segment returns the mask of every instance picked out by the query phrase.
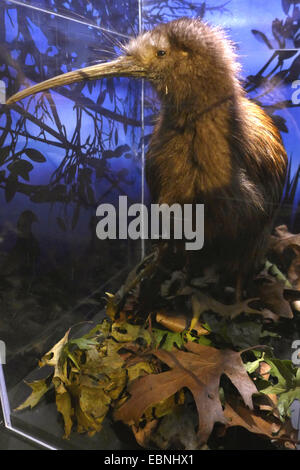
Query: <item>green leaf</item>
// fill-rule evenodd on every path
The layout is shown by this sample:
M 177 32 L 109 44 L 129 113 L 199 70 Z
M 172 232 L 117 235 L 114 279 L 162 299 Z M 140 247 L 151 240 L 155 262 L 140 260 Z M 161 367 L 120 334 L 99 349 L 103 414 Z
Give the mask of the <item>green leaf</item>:
M 73 339 L 68 342 L 66 346 L 71 345 L 76 345 L 79 349 L 83 350 L 87 350 L 94 346 L 98 344 L 98 342 L 96 339 L 92 339 L 84 337 L 80 337 L 82 338 Z
M 97 336 L 98 337 L 100 336 L 104 338 L 107 338 L 109 334 L 111 328 L 111 324 L 109 321 L 105 320 L 102 323 L 97 325 L 85 335 L 84 336 L 85 338 L 89 338 Z
M 207 322 L 203 323 L 202 324 L 203 329 L 204 328 L 210 332 L 212 331 L 211 327 L 210 326 Z
M 300 387 L 300 367 L 297 368 L 296 377 L 296 386 Z
M 165 336 L 166 336 L 167 332 L 164 330 L 159 329 L 155 328 L 153 328 L 152 331 L 154 339 L 155 345 L 155 347 L 159 347 L 160 344 Z
M 212 345 L 212 341 L 208 338 L 205 336 L 204 335 L 200 336 L 197 340 L 197 343 L 200 344 L 207 346 L 211 346 Z
M 296 374 L 298 373 L 297 369 L 293 366 L 292 362 L 288 360 L 282 360 L 274 358 L 264 358 L 264 362 L 268 363 L 271 367 L 270 372 L 270 376 L 277 379 L 277 383 L 273 385 L 271 381 L 262 381 L 261 379 L 255 383 L 262 394 L 276 394 L 278 397 L 278 407 L 281 417 L 287 415 L 289 407 L 292 402 L 299 394 L 300 387 L 297 386 L 297 378 Z
M 292 286 L 288 279 L 279 269 L 276 265 L 267 260 L 265 263 L 265 268 L 269 273 L 270 274 L 275 277 L 280 281 L 282 281 L 285 283 L 285 287 L 288 288 L 292 288 Z
M 248 373 L 250 374 L 256 371 L 259 366 L 260 362 L 264 361 L 264 353 L 261 357 L 256 360 L 252 362 L 247 362 L 245 365 L 245 367 Z
M 261 334 L 260 338 L 269 337 L 280 338 L 282 337 L 278 334 L 277 333 L 266 330 L 264 330 Z
M 182 336 L 182 334 L 178 332 L 167 332 L 165 340 L 162 346 L 162 349 L 164 349 L 168 351 L 172 350 L 175 344 L 180 350 L 183 347 L 184 343 Z
M 281 418 L 285 418 L 286 416 L 290 416 L 290 407 L 294 400 L 300 400 L 300 387 L 296 387 L 286 392 L 281 394 L 278 398 L 278 402 L 277 405 Z
M 278 379 L 278 384 L 276 384 L 278 389 L 282 388 L 282 391 L 286 391 L 293 387 L 295 379 L 295 375 L 296 369 L 290 360 L 282 360 L 274 358 L 266 358 L 265 360 L 271 367 L 270 371 L 270 375 Z
M 111 336 L 118 342 L 128 342 L 135 341 L 138 339 L 143 339 L 146 343 L 148 347 L 152 343 L 152 339 L 151 335 L 148 330 L 145 330 L 142 326 L 134 325 L 125 322 L 123 323 L 114 323 L 112 326 Z
M 172 332 L 156 328 L 152 328 L 152 333 L 154 337 L 155 347 L 159 347 L 168 351 L 172 350 L 175 344 L 177 347 L 181 349 L 184 345 L 183 333 L 179 332 Z
M 73 353 L 76 348 L 80 349 L 81 350 L 89 350 L 94 347 L 98 345 L 98 341 L 95 339 L 91 339 L 86 337 L 83 337 L 79 338 L 73 339 L 67 342 L 64 347 L 62 353 L 62 355 L 68 357 L 74 364 L 78 370 L 80 369 L 80 365 L 78 363 Z

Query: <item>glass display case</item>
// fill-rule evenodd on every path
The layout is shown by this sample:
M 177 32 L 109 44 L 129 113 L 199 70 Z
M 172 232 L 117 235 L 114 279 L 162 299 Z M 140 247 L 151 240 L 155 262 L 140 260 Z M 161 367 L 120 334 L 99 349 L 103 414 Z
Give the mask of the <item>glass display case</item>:
M 273 119 L 281 134 L 289 159 L 289 168 L 278 225 L 286 223 L 294 234 L 300 231 L 299 205 L 300 197 L 299 173 L 300 65 L 300 2 L 287 0 L 209 0 L 205 1 L 175 0 L 158 1 L 152 0 L 0 0 L 0 267 L 0 338 L 2 347 L 0 377 L 1 399 L 5 425 L 10 429 L 49 448 L 60 449 L 138 449 L 138 445 L 123 425 L 108 423 L 92 437 L 74 432 L 69 440 L 63 439 L 63 426 L 51 394 L 36 408 L 15 411 L 28 395 L 27 382 L 41 377 L 38 361 L 74 324 L 73 335 L 86 331 L 104 317 L 105 293 L 117 291 L 133 265 L 143 258 L 147 249 L 146 240 L 99 240 L 96 235 L 97 207 L 105 203 L 118 204 L 119 196 L 126 196 L 130 204 L 137 202 L 148 204 L 150 198 L 145 179 L 145 154 L 160 105 L 155 92 L 147 81 L 127 78 L 112 78 L 76 83 L 31 96 L 9 107 L 5 105 L 5 100 L 18 91 L 57 75 L 113 59 L 122 52 L 122 47 L 130 38 L 157 25 L 183 16 L 203 18 L 210 23 L 224 27 L 237 46 L 237 52 L 242 65 L 242 79 L 245 90 Z M 282 341 L 283 357 L 290 359 L 292 347 Z M 300 331 L 295 331 L 294 340 L 299 339 Z

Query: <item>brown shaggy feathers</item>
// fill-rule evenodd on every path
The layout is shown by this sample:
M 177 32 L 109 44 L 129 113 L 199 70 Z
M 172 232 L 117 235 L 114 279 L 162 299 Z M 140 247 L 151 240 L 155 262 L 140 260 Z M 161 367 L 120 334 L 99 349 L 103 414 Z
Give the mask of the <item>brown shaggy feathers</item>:
M 184 18 L 163 24 L 131 41 L 127 47 L 127 53 L 151 71 L 152 82 L 161 100 L 161 112 L 151 140 L 147 156 L 146 175 L 153 201 L 161 203 L 205 203 L 205 247 L 195 259 L 198 265 L 216 265 L 223 273 L 247 275 L 253 272 L 262 260 L 265 253 L 273 220 L 281 198 L 287 164 L 287 157 L 279 133 L 270 119 L 262 109 L 247 99 L 239 81 L 239 67 L 232 44 L 221 30 L 213 28 L 199 20 Z M 157 56 L 160 50 L 164 51 L 163 55 Z

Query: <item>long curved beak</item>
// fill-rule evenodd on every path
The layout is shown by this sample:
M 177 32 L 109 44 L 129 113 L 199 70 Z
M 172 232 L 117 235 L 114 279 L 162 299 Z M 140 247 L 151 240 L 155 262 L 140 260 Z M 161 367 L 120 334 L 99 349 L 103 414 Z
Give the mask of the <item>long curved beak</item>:
M 146 70 L 141 66 L 133 62 L 132 57 L 122 56 L 113 61 L 99 64 L 87 67 L 60 75 L 23 90 L 10 97 L 6 102 L 7 106 L 19 101 L 26 97 L 39 92 L 42 92 L 51 88 L 67 85 L 85 80 L 92 80 L 102 78 L 122 76 L 124 77 L 143 78 L 147 77 Z

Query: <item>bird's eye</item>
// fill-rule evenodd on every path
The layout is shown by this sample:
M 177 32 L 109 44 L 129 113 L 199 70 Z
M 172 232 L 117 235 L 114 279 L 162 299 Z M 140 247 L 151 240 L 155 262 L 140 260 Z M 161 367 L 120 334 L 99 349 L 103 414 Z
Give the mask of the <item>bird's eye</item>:
M 166 55 L 166 51 L 164 50 L 158 50 L 157 53 L 157 57 L 162 57 Z

